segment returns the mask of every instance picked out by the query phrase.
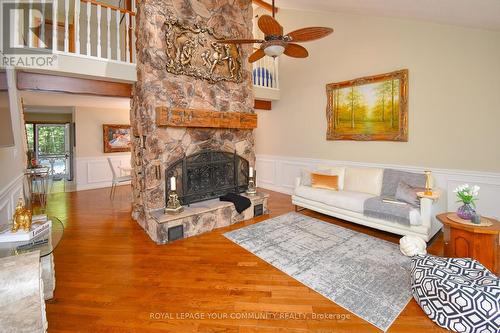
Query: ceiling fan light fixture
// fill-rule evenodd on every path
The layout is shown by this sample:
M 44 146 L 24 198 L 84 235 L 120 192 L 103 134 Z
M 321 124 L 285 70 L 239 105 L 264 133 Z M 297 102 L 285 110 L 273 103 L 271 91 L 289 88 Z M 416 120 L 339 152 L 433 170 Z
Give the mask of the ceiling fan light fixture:
M 269 45 L 264 49 L 264 53 L 268 56 L 275 57 L 279 56 L 284 53 L 285 47 L 282 45 Z

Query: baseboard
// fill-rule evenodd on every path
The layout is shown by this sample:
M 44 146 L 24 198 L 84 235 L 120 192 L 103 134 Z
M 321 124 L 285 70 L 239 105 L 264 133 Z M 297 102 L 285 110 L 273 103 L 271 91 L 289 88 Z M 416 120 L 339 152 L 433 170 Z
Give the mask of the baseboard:
M 500 173 L 487 172 L 452 169 L 431 168 L 418 166 L 385 164 L 377 163 L 368 163 L 348 161 L 317 159 L 271 155 L 260 155 L 256 155 L 257 185 L 263 188 L 287 194 L 293 193 L 295 178 L 300 176 L 301 169 L 308 168 L 314 169 L 319 165 L 336 165 L 358 167 L 392 168 L 412 172 L 422 172 L 426 170 L 431 170 L 435 181 L 435 186 L 443 190 L 443 199 L 446 203 L 446 209 L 450 211 L 458 208 L 453 191 L 460 184 L 467 183 L 481 186 L 480 194 L 478 202 L 478 211 L 483 215 L 500 218 L 500 205 L 498 205 L 498 197 L 500 197 Z

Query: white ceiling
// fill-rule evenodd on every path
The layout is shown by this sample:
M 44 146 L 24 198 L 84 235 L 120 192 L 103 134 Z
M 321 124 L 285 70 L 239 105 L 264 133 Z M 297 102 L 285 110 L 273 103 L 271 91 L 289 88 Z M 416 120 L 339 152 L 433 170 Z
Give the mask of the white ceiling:
M 130 109 L 130 98 L 108 97 L 103 97 L 86 95 L 82 95 L 59 93 L 44 92 L 22 91 L 21 94 L 25 106 L 31 107 L 32 110 L 38 107 L 36 106 L 57 107 L 90 107 L 101 108 L 124 109 Z M 37 109 L 47 109 L 45 108 L 39 108 Z
M 500 0 L 275 0 L 277 8 L 289 8 L 309 10 L 331 11 L 365 15 L 371 15 L 420 20 L 445 24 L 494 30 L 500 30 Z

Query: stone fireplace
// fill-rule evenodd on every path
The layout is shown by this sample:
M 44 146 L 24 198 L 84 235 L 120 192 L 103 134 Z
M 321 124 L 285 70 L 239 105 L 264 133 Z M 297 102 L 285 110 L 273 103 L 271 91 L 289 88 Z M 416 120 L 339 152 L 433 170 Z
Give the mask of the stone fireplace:
M 252 9 L 250 0 L 200 0 L 196 1 L 174 0 L 144 0 L 137 3 L 136 31 L 137 37 L 137 82 L 134 88 L 131 111 L 132 139 L 132 157 L 133 217 L 157 243 L 164 243 L 168 241 L 166 224 L 184 223 L 184 236 L 189 236 L 210 229 L 203 227 L 193 229 L 191 223 L 199 224 L 207 216 L 198 216 L 195 210 L 204 205 L 212 210 L 210 220 L 222 216 L 230 217 L 228 222 L 209 222 L 213 227 L 226 225 L 252 216 L 248 215 L 237 217 L 226 203 L 221 207 L 200 203 L 196 204 L 174 223 L 175 218 L 162 216 L 168 189 L 166 177 L 175 173 L 184 203 L 193 203 L 232 191 L 242 192 L 248 182 L 247 173 L 248 167 L 254 167 L 255 161 L 253 129 L 257 122 L 253 107 L 253 95 L 250 66 L 247 59 L 252 50 L 252 45 L 244 45 L 236 50 L 227 48 L 223 54 L 217 43 L 208 43 L 202 39 L 213 36 L 227 38 L 250 38 L 252 34 Z M 195 165 L 197 159 L 211 159 L 207 166 Z M 219 178 L 224 167 L 233 177 Z M 207 66 L 202 73 L 193 66 L 200 66 L 208 60 Z M 252 202 L 261 204 L 268 199 L 255 197 Z M 187 179 L 197 176 L 197 185 Z M 194 46 L 204 45 L 205 49 L 197 51 Z M 190 163 L 193 167 L 188 170 L 181 170 Z M 178 43 L 177 53 L 171 41 Z M 240 54 L 240 60 L 228 56 Z M 207 80 L 207 71 L 215 74 Z M 195 35 L 201 31 L 207 33 L 203 36 Z M 191 172 L 182 177 L 182 171 Z M 222 77 L 231 74 L 229 80 Z

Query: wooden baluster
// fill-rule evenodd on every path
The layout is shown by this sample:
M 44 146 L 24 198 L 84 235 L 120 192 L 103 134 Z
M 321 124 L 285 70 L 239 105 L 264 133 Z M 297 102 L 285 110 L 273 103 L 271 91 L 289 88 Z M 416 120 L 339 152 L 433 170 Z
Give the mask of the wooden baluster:
M 57 16 L 58 10 L 58 0 L 53 0 L 53 4 L 52 11 L 53 9 L 52 18 L 52 48 L 53 52 L 57 51 L 58 49 L 57 44 L 58 46 L 57 34 L 58 20 Z
M 64 38 L 64 52 L 67 53 L 69 52 L 69 0 L 65 0 L 65 23 L 64 27 L 65 31 Z
M 125 32 L 126 50 L 126 61 L 129 62 L 130 62 L 130 54 L 129 49 L 130 51 L 129 30 L 129 29 L 130 20 L 128 11 L 125 15 Z
M 265 86 L 268 87 L 269 87 L 269 80 L 270 72 L 269 59 L 268 57 L 264 57 L 266 58 L 265 63 Z
M 80 0 L 75 0 L 74 17 L 74 24 L 75 44 L 75 52 L 80 55 Z
M 34 45 L 33 40 L 34 42 L 34 36 L 33 32 L 31 28 L 34 26 L 33 23 L 34 19 L 33 18 L 33 0 L 29 0 L 28 7 L 28 47 L 32 48 Z
M 91 35 L 91 30 L 90 32 L 91 27 L 90 25 L 92 10 L 91 3 L 89 2 L 87 2 L 86 18 L 87 28 L 87 37 L 86 50 L 87 56 L 91 56 L 91 39 L 90 41 Z
M 274 64 L 276 75 L 276 89 L 279 89 L 279 62 L 278 58 L 274 58 Z
M 116 27 L 117 45 L 117 60 L 120 61 L 121 61 L 121 57 L 120 40 L 120 12 L 118 11 L 116 11 Z
M 42 5 L 41 11 L 42 17 L 40 21 L 40 33 L 38 37 L 38 41 L 37 44 L 38 47 L 47 48 L 45 37 L 45 24 L 46 4 L 44 3 L 40 4 Z M 43 45 L 39 45 L 40 41 L 44 44 Z
M 111 38 L 110 34 L 111 16 L 111 8 L 108 7 L 107 10 L 107 59 L 111 59 Z
M 101 6 L 99 3 L 97 6 L 97 57 L 101 57 L 102 50 L 100 49 L 102 48 L 101 43 Z

